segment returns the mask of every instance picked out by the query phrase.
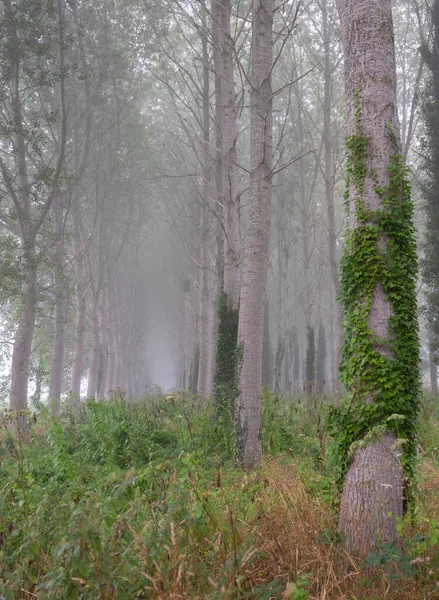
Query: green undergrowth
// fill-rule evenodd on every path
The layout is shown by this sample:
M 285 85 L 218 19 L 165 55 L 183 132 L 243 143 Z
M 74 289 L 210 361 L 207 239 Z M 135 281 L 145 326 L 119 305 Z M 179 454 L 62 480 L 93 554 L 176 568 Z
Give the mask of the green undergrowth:
M 217 599 L 228 598 L 313 598 L 327 580 L 300 563 L 299 557 L 322 551 L 337 561 L 335 516 L 332 509 L 336 493 L 334 463 L 324 426 L 328 404 L 291 397 L 279 398 L 265 391 L 263 417 L 264 465 L 248 476 L 234 469 L 232 433 L 210 406 L 201 411 L 196 398 L 177 394 L 169 397 L 153 396 L 133 405 L 121 400 L 84 403 L 77 414 L 66 414 L 57 422 L 44 410 L 29 417 L 29 427 L 24 435 L 17 435 L 13 415 L 5 413 L 0 420 L 0 593 L 7 600 L 38 598 L 88 599 L 183 598 Z M 439 441 L 436 406 L 430 402 L 423 424 L 422 452 L 435 464 Z M 297 544 L 307 544 L 292 562 L 288 546 L 297 534 Z

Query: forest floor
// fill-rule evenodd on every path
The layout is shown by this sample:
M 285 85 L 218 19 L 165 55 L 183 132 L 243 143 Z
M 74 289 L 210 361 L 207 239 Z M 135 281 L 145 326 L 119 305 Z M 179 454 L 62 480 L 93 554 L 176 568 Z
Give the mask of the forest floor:
M 196 400 L 178 395 L 167 398 L 155 395 L 133 405 L 120 400 L 84 403 L 78 414 L 67 414 L 57 422 L 43 410 L 35 413 L 24 436 L 17 436 L 13 415 L 3 413 L 0 427 L 0 594 L 6 599 L 166 600 L 203 599 L 383 600 L 439 599 L 439 431 L 438 404 L 425 400 L 421 416 L 420 451 L 415 509 L 399 525 L 404 542 L 403 550 L 386 545 L 368 556 L 369 568 L 345 554 L 337 529 L 336 506 L 338 497 L 330 440 L 324 426 L 327 404 L 315 401 L 311 407 L 297 397 L 278 399 L 266 393 L 263 415 L 263 438 L 265 453 L 263 465 L 247 476 L 233 468 L 232 424 L 228 418 L 212 419 L 212 409 L 200 410 Z

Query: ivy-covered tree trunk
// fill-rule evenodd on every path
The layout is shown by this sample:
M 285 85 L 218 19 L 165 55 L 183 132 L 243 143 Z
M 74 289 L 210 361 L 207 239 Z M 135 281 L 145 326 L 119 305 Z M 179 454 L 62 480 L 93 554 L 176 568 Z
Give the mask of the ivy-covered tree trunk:
M 231 0 L 214 0 L 212 7 L 216 61 L 216 98 L 218 102 L 216 114 L 217 122 L 221 129 L 221 134 L 217 136 L 217 145 L 220 156 L 218 188 L 221 203 L 224 207 L 223 218 L 224 246 L 223 293 L 220 302 L 218 325 L 218 341 L 216 358 L 215 385 L 216 404 L 223 402 L 227 404 L 233 402 L 236 388 L 235 379 L 225 379 L 232 367 L 233 373 L 236 368 L 235 362 L 238 327 L 238 314 L 240 291 L 240 219 L 237 174 L 237 140 L 238 134 L 236 97 L 234 77 L 234 64 L 235 44 L 231 32 Z M 235 329 L 230 330 L 234 323 Z M 229 344 L 226 350 L 225 342 Z
M 235 408 L 235 426 L 236 462 L 246 470 L 251 470 L 262 458 L 261 419 L 262 399 L 261 394 L 262 372 L 262 352 L 264 309 L 268 263 L 268 256 L 270 225 L 270 211 L 272 188 L 272 98 L 271 81 L 273 44 L 272 39 L 273 17 L 273 0 L 253 0 L 252 21 L 251 108 L 251 139 L 250 210 L 245 252 L 239 314 L 238 349 L 239 391 Z
M 347 206 L 349 214 L 349 228 L 342 264 L 341 298 L 344 310 L 345 330 L 341 375 L 348 391 L 341 407 L 335 414 L 338 427 L 340 474 L 342 481 L 339 526 L 345 535 L 347 551 L 364 556 L 380 541 L 385 542 L 398 541 L 395 520 L 403 514 L 405 474 L 410 478 L 413 465 L 419 389 L 419 346 L 415 286 L 417 266 L 412 207 L 406 171 L 402 163 L 396 92 L 396 73 L 391 0 L 337 0 L 345 59 L 345 85 L 348 137 L 348 175 Z
M 189 390 L 194 396 L 197 392 L 198 383 L 199 367 L 199 354 L 200 356 L 198 345 L 193 351 L 190 364 L 189 386 Z
M 211 316 L 209 326 L 209 353 L 208 376 L 208 397 L 213 398 L 215 394 L 215 384 L 217 365 L 219 330 L 219 310 L 223 284 L 224 262 L 224 241 L 223 221 L 222 217 L 224 204 L 224 195 L 223 191 L 224 177 L 223 144 L 223 103 L 222 98 L 223 92 L 221 84 L 221 64 L 220 45 L 221 35 L 220 22 L 221 18 L 218 0 L 212 0 L 211 5 L 212 22 L 213 56 L 215 79 L 215 150 L 213 154 L 214 158 L 214 194 L 213 211 L 216 215 L 215 226 L 215 250 L 216 256 L 214 278 L 215 282 L 212 296 L 211 309 Z

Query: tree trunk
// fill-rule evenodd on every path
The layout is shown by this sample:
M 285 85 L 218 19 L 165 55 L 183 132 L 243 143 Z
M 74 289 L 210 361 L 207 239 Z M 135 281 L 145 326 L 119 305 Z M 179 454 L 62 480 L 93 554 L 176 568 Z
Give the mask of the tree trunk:
M 430 380 L 431 390 L 433 395 L 436 396 L 438 395 L 438 366 L 437 366 L 435 353 L 433 347 L 434 339 L 434 335 L 429 329 L 428 333 L 429 351 L 429 362 Z
M 247 233 L 239 314 L 238 350 L 239 389 L 235 410 L 236 462 L 248 471 L 262 460 L 261 422 L 262 344 L 270 228 L 270 210 L 272 190 L 272 103 L 271 77 L 273 44 L 272 39 L 273 13 L 273 0 L 253 0 L 252 17 L 251 110 L 251 132 L 250 146 L 251 150 L 250 199 L 249 221 Z
M 97 291 L 93 294 L 91 319 L 92 339 L 92 348 L 90 364 L 87 387 L 87 398 L 94 398 L 97 391 L 97 385 L 99 364 L 101 349 L 99 319 L 99 297 Z
M 326 336 L 325 329 L 321 320 L 320 319 L 316 357 L 316 374 L 317 390 L 319 394 L 323 394 L 325 392 L 326 384 L 326 374 L 325 363 L 327 354 L 326 345 Z
M 79 207 L 77 196 L 72 198 L 73 220 L 72 245 L 73 247 L 73 259 L 75 274 L 76 311 L 75 328 L 75 339 L 71 379 L 71 394 L 73 403 L 75 403 L 80 399 L 82 373 L 84 356 L 84 344 L 86 313 L 85 282 L 84 257 L 83 252 Z
M 270 338 L 270 325 L 269 306 L 266 300 L 264 310 L 264 320 L 263 339 L 262 362 L 262 386 L 267 389 L 271 389 L 273 385 L 273 359 Z
M 237 139 L 237 112 L 235 86 L 233 70 L 235 47 L 230 28 L 231 14 L 231 0 L 218 0 L 217 12 L 219 20 L 219 27 L 218 42 L 220 58 L 220 81 L 221 89 L 223 138 L 222 136 L 223 174 L 224 178 L 222 186 L 224 205 L 225 258 L 224 263 L 224 291 L 228 297 L 232 310 L 238 310 L 240 287 L 240 274 L 239 257 L 240 253 L 239 210 L 237 186 L 237 153 L 236 149 Z
M 35 326 L 37 299 L 37 277 L 36 238 L 49 212 L 59 186 L 65 155 L 67 128 L 67 112 L 66 107 L 64 54 L 65 50 L 64 29 L 64 16 L 61 0 L 56 1 L 57 13 L 59 72 L 59 87 L 58 91 L 60 124 L 55 167 L 52 174 L 52 184 L 45 199 L 40 195 L 38 203 L 33 202 L 28 174 L 29 151 L 32 145 L 27 137 L 27 128 L 23 114 L 24 101 L 21 95 L 23 87 L 21 58 L 22 58 L 20 35 L 17 29 L 20 14 L 10 0 L 4 0 L 4 17 L 8 20 L 6 50 L 3 59 L 6 69 L 9 87 L 2 99 L 2 118 L 13 125 L 9 137 L 12 148 L 8 150 L 9 156 L 13 156 L 15 171 L 13 175 L 2 159 L 0 169 L 17 216 L 22 245 L 24 278 L 22 284 L 21 310 L 14 342 L 11 370 L 11 388 L 10 405 L 12 410 L 23 410 L 27 408 L 27 391 L 32 342 Z
M 208 374 L 209 348 L 208 340 L 209 308 L 208 265 L 208 251 L 209 229 L 208 211 L 211 180 L 210 130 L 209 75 L 209 61 L 207 39 L 207 27 L 206 22 L 202 34 L 203 62 L 203 177 L 202 204 L 201 243 L 200 294 L 199 349 L 199 365 L 197 391 L 203 404 L 207 398 Z M 208 17 L 203 3 L 204 20 Z
M 191 312 L 192 314 L 191 289 L 191 283 L 190 279 L 185 279 L 183 283 L 184 301 L 184 319 L 183 336 L 184 358 L 184 389 L 188 390 L 189 388 L 190 371 L 192 351 L 192 341 L 193 333 Z
M 216 249 L 215 274 L 214 272 L 215 282 L 211 305 L 211 317 L 209 327 L 209 357 L 207 390 L 208 396 L 212 398 L 215 392 L 215 379 L 217 360 L 217 350 L 219 330 L 219 310 L 224 268 L 224 232 L 223 228 L 224 196 L 223 190 L 224 178 L 223 171 L 224 167 L 222 154 L 223 150 L 223 109 L 221 77 L 221 59 L 219 46 L 221 37 L 220 24 L 220 10 L 218 0 L 212 0 L 211 5 L 213 36 L 213 57 L 215 77 L 215 151 L 214 156 L 215 178 L 215 202 L 213 209 L 216 216 L 215 227 Z
M 274 373 L 274 391 L 278 396 L 281 392 L 282 367 L 284 358 L 285 350 L 285 336 L 281 334 L 278 338 L 278 346 L 276 352 L 275 358 Z
M 27 410 L 27 396 L 29 373 L 29 368 L 31 353 L 31 349 L 35 326 L 37 299 L 37 275 L 36 254 L 34 244 L 30 244 L 24 247 L 23 263 L 24 271 L 24 277 L 21 290 L 21 309 L 15 336 L 12 356 L 11 375 L 10 409 L 14 411 L 18 411 Z
M 108 287 L 106 291 L 107 304 L 106 317 L 106 334 L 108 358 L 107 359 L 107 369 L 105 385 L 105 397 L 110 400 L 115 389 L 116 357 L 117 348 L 116 347 L 115 322 L 114 306 L 112 300 L 112 292 L 108 289 L 111 285 L 111 280 L 108 275 Z
M 379 440 L 369 443 L 365 447 L 356 451 L 351 465 L 344 479 L 342 496 L 340 502 L 339 529 L 344 533 L 346 549 L 351 553 L 358 553 L 363 559 L 379 540 L 385 543 L 397 539 L 395 520 L 403 516 L 403 496 L 404 480 L 399 454 L 395 446 L 396 436 L 389 432 L 381 436 Z
M 349 231 L 343 262 L 341 290 L 347 324 L 343 365 L 341 372 L 348 388 L 350 412 L 341 435 L 348 436 L 352 428 L 358 432 L 352 442 L 360 440 L 378 425 L 387 430 L 355 451 L 344 478 L 340 505 L 339 528 L 345 533 L 347 550 L 364 558 L 380 539 L 383 543 L 399 540 L 394 521 L 403 514 L 404 473 L 401 464 L 401 452 L 409 460 L 415 445 L 416 414 L 418 403 L 418 364 L 419 356 L 416 313 L 416 252 L 413 235 L 412 210 L 403 168 L 400 164 L 401 149 L 397 108 L 395 59 L 391 0 L 337 0 L 345 58 L 345 86 L 348 136 L 349 214 Z M 396 432 L 407 440 L 403 447 L 396 443 Z M 396 427 L 392 420 L 395 411 L 403 417 Z M 351 450 L 350 446 L 341 448 L 345 455 Z M 376 409 L 371 418 L 370 404 Z
M 102 291 L 98 308 L 99 316 L 100 355 L 97 383 L 97 393 L 98 399 L 104 399 L 106 396 L 106 389 L 108 365 L 108 355 L 107 314 L 105 303 L 105 292 L 103 289 Z
M 120 298 L 116 285 L 112 294 L 113 302 L 114 334 L 115 362 L 114 389 L 119 390 L 124 390 L 124 356 L 126 352 L 124 348 L 122 332 L 122 323 L 120 311 Z
M 286 257 L 284 253 L 285 247 L 285 204 L 283 182 L 279 180 L 278 195 L 277 202 L 275 202 L 276 208 L 277 249 L 278 276 L 277 285 L 277 346 L 274 367 L 274 390 L 277 395 L 281 393 L 282 372 L 282 368 L 284 360 L 287 330 L 286 327 L 286 310 L 287 299 L 284 300 L 284 287 L 287 280 L 286 273 L 287 267 L 284 268 L 284 259 L 286 263 Z
M 208 231 L 206 223 L 207 219 L 207 209 L 203 206 L 202 227 L 202 254 L 201 258 L 202 264 L 201 269 L 200 294 L 199 343 L 199 367 L 197 387 L 197 392 L 203 404 L 207 398 L 208 371 L 209 351 L 208 335 L 209 331 L 209 302 L 207 252 L 207 237 Z
M 61 196 L 57 195 L 53 201 L 54 225 L 56 237 L 56 245 L 54 255 L 55 299 L 54 321 L 55 325 L 54 336 L 52 348 L 49 388 L 49 401 L 52 405 L 52 411 L 55 416 L 59 415 L 63 373 L 65 344 L 66 312 L 66 287 L 64 257 L 64 210 Z
M 222 259 L 224 244 L 222 226 L 221 222 L 217 219 L 216 236 L 216 258 L 215 281 L 211 304 L 211 313 L 210 317 L 208 341 L 209 347 L 209 358 L 207 382 L 207 397 L 213 398 L 214 392 L 215 373 L 217 358 L 218 332 L 219 321 L 218 316 L 221 293 L 223 261 Z
M 333 378 L 333 392 L 339 388 L 338 377 L 338 371 L 341 358 L 341 350 L 343 335 L 343 327 L 341 309 L 337 300 L 340 295 L 340 286 L 337 255 L 337 238 L 334 202 L 334 179 L 333 146 L 331 131 L 332 91 L 332 83 L 334 68 L 331 59 L 331 51 L 327 0 L 321 0 L 323 30 L 324 52 L 324 122 L 323 137 L 324 147 L 324 169 L 325 191 L 328 237 L 328 249 L 335 304 L 334 345 Z

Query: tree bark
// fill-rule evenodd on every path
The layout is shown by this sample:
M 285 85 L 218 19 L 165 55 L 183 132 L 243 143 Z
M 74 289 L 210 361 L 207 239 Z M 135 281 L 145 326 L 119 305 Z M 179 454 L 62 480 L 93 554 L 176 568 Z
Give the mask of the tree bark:
M 233 69 L 235 46 L 230 27 L 231 15 L 231 0 L 217 0 L 217 16 L 219 21 L 218 36 L 217 40 L 220 58 L 220 75 L 223 136 L 222 135 L 223 179 L 222 189 L 224 200 L 224 230 L 225 234 L 224 291 L 230 300 L 230 308 L 237 311 L 239 303 L 240 283 L 240 270 L 239 259 L 240 255 L 239 206 L 237 187 L 237 153 L 236 149 L 237 139 L 237 112 L 235 86 Z
M 216 243 L 215 254 L 215 280 L 211 306 L 211 316 L 209 326 L 209 357 L 207 391 L 208 397 L 213 397 L 215 389 L 215 376 L 217 360 L 217 352 L 219 321 L 218 316 L 224 269 L 224 234 L 223 225 L 224 199 L 223 186 L 224 182 L 223 143 L 223 109 L 221 77 L 221 59 L 219 46 L 221 37 L 220 24 L 220 10 L 218 0 L 212 0 L 211 4 L 213 45 L 213 57 L 215 77 L 215 143 L 214 164 L 215 200 L 213 211 L 215 215 L 215 239 Z
M 224 244 L 222 226 L 221 222 L 217 219 L 216 234 L 216 257 L 215 280 L 211 304 L 211 313 L 210 318 L 208 339 L 209 349 L 209 358 L 207 382 L 207 397 L 212 398 L 214 394 L 214 384 L 217 355 L 218 333 L 218 323 L 219 325 L 218 314 L 222 283 L 222 278 L 223 260 L 222 260 Z
M 436 361 L 435 353 L 433 349 L 434 339 L 434 335 L 429 329 L 428 333 L 429 351 L 429 361 L 430 381 L 431 391 L 434 396 L 438 396 L 438 367 Z
M 203 2 L 204 26 L 202 34 L 203 69 L 203 175 L 202 198 L 201 245 L 200 292 L 199 349 L 199 365 L 197 391 L 203 404 L 207 398 L 208 376 L 209 346 L 208 341 L 209 305 L 208 270 L 208 251 L 209 229 L 208 211 L 211 182 L 210 126 L 209 63 L 206 17 L 207 13 Z
M 395 528 L 395 519 L 403 517 L 403 472 L 400 462 L 400 449 L 395 444 L 396 439 L 394 433 L 385 433 L 379 440 L 375 441 L 356 451 L 352 463 L 344 480 L 340 506 L 339 528 L 344 533 L 346 549 L 351 553 L 358 553 L 363 559 L 379 540 L 384 543 L 397 539 L 397 534 Z
M 333 146 L 331 131 L 332 89 L 332 81 L 334 69 L 331 60 L 331 52 L 327 0 L 321 0 L 324 52 L 324 122 L 323 135 L 324 149 L 324 170 L 325 192 L 328 235 L 328 247 L 335 306 L 335 320 L 334 327 L 335 333 L 333 342 L 334 346 L 333 375 L 333 392 L 339 388 L 338 371 L 340 362 L 343 333 L 343 327 L 341 309 L 337 300 L 340 295 L 340 283 L 338 270 L 337 249 L 337 238 L 334 202 L 334 179 Z
M 276 394 L 280 394 L 282 387 L 282 370 L 286 346 L 287 327 L 286 326 L 287 316 L 286 311 L 287 301 L 285 288 L 287 281 L 287 259 L 285 243 L 285 221 L 286 217 L 285 210 L 285 202 L 283 184 L 282 180 L 279 182 L 277 203 L 275 203 L 276 207 L 277 251 L 278 274 L 277 287 L 277 346 L 274 367 L 274 390 Z
M 100 339 L 101 341 L 99 322 L 99 296 L 96 290 L 92 300 L 91 326 L 92 332 L 92 348 L 87 387 L 87 398 L 95 398 L 97 390 L 98 373 L 101 348 Z
M 189 390 L 190 370 L 192 351 L 192 339 L 193 335 L 191 313 L 192 313 L 191 290 L 191 283 L 190 279 L 186 278 L 183 283 L 184 301 L 184 316 L 183 337 L 184 359 L 184 389 Z
M 364 159 L 364 178 L 360 185 L 354 176 L 350 178 L 349 195 L 349 227 L 353 230 L 360 226 L 359 208 L 364 202 L 368 225 L 374 225 L 374 213 L 383 208 L 383 194 L 379 191 L 388 189 L 391 160 L 401 149 L 397 108 L 395 58 L 391 0 L 337 0 L 345 59 L 345 94 L 348 136 L 357 136 L 360 128 L 362 139 L 367 140 L 367 153 Z M 396 443 L 396 435 L 390 431 L 383 434 L 375 441 L 365 443 L 365 447 L 356 450 L 344 480 L 340 505 L 339 528 L 345 534 L 347 551 L 365 557 L 379 539 L 384 543 L 398 539 L 394 520 L 403 515 L 403 470 L 401 466 L 401 449 Z M 379 280 L 374 287 L 368 319 L 368 328 L 378 341 L 374 347 L 383 356 L 392 361 L 396 350 L 388 325 L 393 311 Z M 387 236 L 380 230 L 378 246 L 380 252 L 386 252 Z M 359 398 L 359 402 L 374 403 L 374 391 L 365 398 Z M 351 391 L 355 399 L 361 384 L 359 380 Z
M 108 366 L 108 351 L 107 318 L 107 312 L 105 304 L 105 290 L 102 290 L 98 309 L 99 313 L 99 324 L 100 346 L 101 349 L 100 354 L 100 362 L 97 380 L 97 395 L 98 399 L 104 399 L 106 396 L 106 389 Z
M 54 255 L 55 299 L 54 321 L 55 325 L 54 336 L 52 348 L 49 387 L 49 402 L 52 403 L 52 411 L 55 416 L 59 416 L 64 362 L 66 317 L 66 288 L 64 256 L 64 213 L 62 196 L 58 194 L 55 198 L 53 204 L 54 224 L 56 244 Z
M 24 272 L 24 278 L 21 290 L 21 309 L 17 328 L 15 336 L 12 356 L 11 375 L 10 409 L 14 411 L 27 410 L 27 395 L 31 349 L 35 325 L 37 302 L 37 271 L 35 245 L 29 244 L 24 250 L 23 262 Z
M 107 351 L 108 355 L 107 362 L 107 368 L 105 384 L 105 397 L 110 400 L 115 389 L 116 357 L 117 348 L 116 346 L 115 323 L 114 305 L 111 290 L 110 292 L 111 280 L 109 274 L 108 276 L 106 294 L 107 303 L 106 310 L 106 331 Z
M 239 315 L 238 340 L 238 356 L 239 390 L 235 408 L 235 425 L 236 463 L 248 471 L 262 460 L 261 419 L 262 397 L 261 399 L 263 329 L 270 228 L 270 210 L 272 190 L 272 101 L 271 79 L 273 43 L 272 39 L 273 17 L 273 0 L 253 0 L 252 13 L 251 114 L 250 147 L 251 151 L 250 198 L 249 220 L 246 241 Z
M 75 338 L 71 378 L 71 395 L 74 405 L 79 400 L 81 389 L 81 381 L 83 369 L 86 310 L 85 281 L 86 281 L 84 266 L 84 257 L 82 245 L 81 225 L 80 220 L 81 219 L 78 198 L 75 196 L 72 197 L 73 223 L 72 242 L 75 277 L 76 310 L 75 327 Z

